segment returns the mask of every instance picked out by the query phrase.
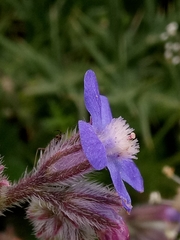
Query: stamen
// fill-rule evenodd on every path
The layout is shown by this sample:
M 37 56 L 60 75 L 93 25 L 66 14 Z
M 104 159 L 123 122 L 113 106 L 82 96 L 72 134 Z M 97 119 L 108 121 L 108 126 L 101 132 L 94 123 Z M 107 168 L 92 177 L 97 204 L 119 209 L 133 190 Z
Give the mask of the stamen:
M 136 138 L 136 134 L 133 132 L 131 132 L 128 139 L 133 140 Z
M 103 143 L 106 149 L 107 153 L 107 155 L 115 155 L 120 157 L 125 158 L 135 159 L 137 157 L 135 156 L 139 151 L 139 145 L 134 132 L 133 131 L 122 117 L 119 118 L 115 119 L 114 119 L 108 124 L 104 130 L 99 136 L 100 139 Z

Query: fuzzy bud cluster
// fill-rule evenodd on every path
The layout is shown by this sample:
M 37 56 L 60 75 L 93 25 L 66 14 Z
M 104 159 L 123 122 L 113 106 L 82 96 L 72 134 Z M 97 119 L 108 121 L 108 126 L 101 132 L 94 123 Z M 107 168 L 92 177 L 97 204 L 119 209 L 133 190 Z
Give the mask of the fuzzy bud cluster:
M 87 180 L 86 174 L 92 172 L 93 170 L 82 150 L 78 133 L 74 131 L 70 134 L 66 134 L 59 140 L 53 139 L 41 155 L 36 168 L 31 173 L 27 174 L 17 183 L 11 185 L 7 184 L 5 198 L 3 202 L 2 210 L 13 205 L 26 201 L 30 202 L 27 211 L 27 218 L 29 218 L 34 228 L 34 233 L 38 239 L 47 240 L 71 240 L 78 239 L 76 240 L 113 239 L 119 239 L 111 236 L 121 236 L 121 239 L 128 239 L 128 230 L 118 212 L 122 207 L 122 203 L 121 199 L 114 190 L 110 189 L 91 181 Z

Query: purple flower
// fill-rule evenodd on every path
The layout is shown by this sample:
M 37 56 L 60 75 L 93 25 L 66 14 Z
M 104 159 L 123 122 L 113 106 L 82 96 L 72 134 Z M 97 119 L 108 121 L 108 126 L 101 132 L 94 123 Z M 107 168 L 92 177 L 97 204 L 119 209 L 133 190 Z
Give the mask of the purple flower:
M 96 170 L 100 170 L 106 167 L 109 169 L 113 184 L 116 190 L 123 201 L 124 206 L 129 212 L 131 209 L 131 200 L 123 182 L 124 181 L 131 185 L 135 189 L 140 192 L 144 190 L 142 177 L 137 167 L 132 159 L 137 159 L 136 155 L 139 150 L 138 142 L 133 131 L 122 117 L 116 118 L 112 118 L 112 114 L 110 108 L 108 100 L 105 96 L 100 95 L 95 73 L 91 70 L 88 70 L 85 75 L 84 80 L 84 93 L 85 105 L 91 116 L 91 124 L 84 121 L 79 121 L 79 130 L 82 147 L 85 154 L 90 163 Z
M 145 204 L 134 207 L 130 215 L 125 214 L 124 215 L 122 211 L 123 217 L 123 218 L 131 231 L 130 232 L 131 240 L 145 240 L 143 239 L 150 240 L 155 240 L 159 239 L 164 240 L 173 240 L 178 239 L 179 233 L 180 227 L 179 229 L 180 223 L 180 214 L 178 210 L 173 207 L 174 201 L 168 200 L 162 200 L 161 203 L 149 204 Z

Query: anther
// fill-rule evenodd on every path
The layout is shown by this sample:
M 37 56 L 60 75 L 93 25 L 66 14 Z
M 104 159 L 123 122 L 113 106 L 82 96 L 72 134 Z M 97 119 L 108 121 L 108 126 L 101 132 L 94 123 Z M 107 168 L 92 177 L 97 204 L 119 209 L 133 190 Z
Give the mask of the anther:
M 129 135 L 128 139 L 133 140 L 136 138 L 136 134 L 133 132 L 132 131 Z

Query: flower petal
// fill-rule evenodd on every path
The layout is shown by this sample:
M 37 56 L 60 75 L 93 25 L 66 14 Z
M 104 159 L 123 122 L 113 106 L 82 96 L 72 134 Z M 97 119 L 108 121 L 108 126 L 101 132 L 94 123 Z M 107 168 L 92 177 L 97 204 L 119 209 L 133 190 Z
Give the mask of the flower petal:
M 116 164 L 117 162 L 117 160 L 113 158 L 108 158 L 108 162 L 107 166 L 110 172 L 111 177 L 115 188 L 118 194 L 122 199 L 123 201 L 123 205 L 128 212 L 130 211 L 132 207 L 131 204 L 131 200 L 129 195 L 121 178 L 120 170 L 118 165 Z
M 100 95 L 101 103 L 101 114 L 102 124 L 102 128 L 103 128 L 110 123 L 112 119 L 112 115 L 108 99 L 107 98 L 107 97 Z
M 122 179 L 125 181 L 135 189 L 140 192 L 143 192 L 144 190 L 143 180 L 139 170 L 135 164 L 133 160 L 129 159 L 122 159 L 117 162 L 117 163 L 119 166 L 119 167 L 121 174 Z
M 78 123 L 81 142 L 82 147 L 85 154 L 90 163 L 96 170 L 100 170 L 104 168 L 107 164 L 107 158 L 105 149 L 103 145 L 99 139 L 98 138 L 93 128 L 90 124 L 83 121 L 79 121 Z
M 85 73 L 84 82 L 84 94 L 85 104 L 86 108 L 90 114 L 92 118 L 92 125 L 97 129 L 95 130 L 99 130 L 102 128 L 101 117 L 101 103 L 100 96 L 99 92 L 98 85 L 95 73 L 91 70 L 89 70 Z

